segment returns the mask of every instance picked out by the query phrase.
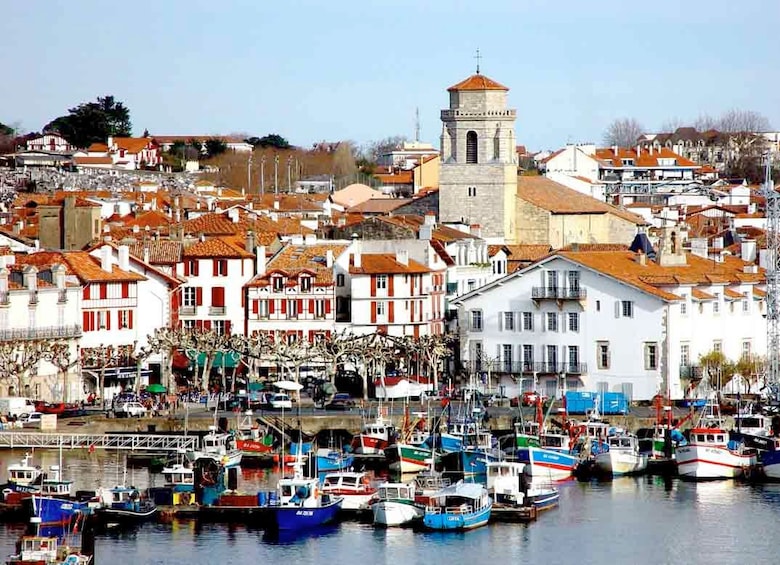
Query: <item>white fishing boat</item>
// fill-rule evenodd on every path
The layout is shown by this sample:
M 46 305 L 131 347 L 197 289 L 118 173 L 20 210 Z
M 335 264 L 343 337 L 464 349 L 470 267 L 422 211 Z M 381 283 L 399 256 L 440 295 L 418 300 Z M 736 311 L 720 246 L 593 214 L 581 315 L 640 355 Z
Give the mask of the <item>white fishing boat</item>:
M 431 496 L 425 509 L 423 521 L 426 528 L 434 530 L 467 530 L 486 525 L 491 517 L 492 501 L 485 486 L 477 483 L 467 483 L 460 481 L 444 488 Z
M 34 485 L 39 485 L 43 477 L 43 471 L 40 466 L 31 464 L 32 456 L 30 453 L 26 453 L 19 463 L 9 465 L 7 479 L 10 488 L 14 490 L 21 490 L 27 487 L 31 487 Z
M 366 455 L 373 454 L 383 454 L 386 447 L 396 440 L 396 429 L 390 420 L 381 415 L 381 405 L 379 408 L 380 414 L 374 421 L 366 423 L 361 427 L 361 432 L 354 437 L 351 444 L 353 453 Z
M 322 492 L 330 495 L 334 498 L 343 498 L 341 509 L 355 511 L 368 509 L 369 502 L 378 490 L 371 483 L 369 475 L 364 472 L 340 471 L 326 474 L 322 482 Z
M 210 426 L 209 433 L 202 438 L 202 449 L 187 452 L 187 458 L 192 462 L 198 459 L 205 458 L 210 458 L 216 461 L 217 463 L 226 468 L 239 466 L 242 458 L 242 451 L 235 446 L 235 441 L 232 435 L 224 432 L 219 432 L 215 426 Z
M 646 453 L 639 453 L 639 440 L 635 435 L 623 433 L 607 437 L 605 449 L 595 456 L 595 465 L 599 472 L 607 476 L 631 475 L 644 473 L 648 463 L 648 457 Z
M 538 480 L 534 481 L 526 464 L 512 461 L 502 461 L 487 463 L 487 489 L 495 505 L 509 508 L 527 506 L 533 506 L 540 510 L 551 508 L 558 504 L 559 492 L 552 484 Z
M 370 502 L 370 507 L 372 511 L 374 525 L 385 527 L 410 525 L 421 520 L 425 511 L 425 506 L 415 501 L 415 483 L 396 483 L 388 482 L 380 484 L 374 497 Z

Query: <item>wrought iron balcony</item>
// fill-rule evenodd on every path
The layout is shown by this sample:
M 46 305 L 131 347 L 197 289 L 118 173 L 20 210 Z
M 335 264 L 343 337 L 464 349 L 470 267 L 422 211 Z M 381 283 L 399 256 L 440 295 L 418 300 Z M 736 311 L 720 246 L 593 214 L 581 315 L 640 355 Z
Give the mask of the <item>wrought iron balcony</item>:
M 81 325 L 70 325 L 68 326 L 53 326 L 34 328 L 20 328 L 4 330 L 0 330 L 0 341 L 30 340 L 45 339 L 68 338 L 74 338 L 81 337 L 82 333 L 82 329 Z
M 490 371 L 493 374 L 531 374 L 535 373 L 540 374 L 587 374 L 587 363 L 549 362 L 515 362 L 511 363 L 501 362 L 473 361 L 464 361 L 462 365 L 463 370 L 472 373 L 486 372 Z
M 214 316 L 221 316 L 225 314 L 225 307 L 223 306 L 210 306 L 209 309 L 209 315 Z
M 185 316 L 192 316 L 196 314 L 197 308 L 196 306 L 180 306 L 179 310 L 179 314 Z
M 580 300 L 586 298 L 586 290 L 580 287 L 576 288 L 556 287 L 543 287 L 532 287 L 532 299 L 538 300 L 542 299 L 563 300 Z

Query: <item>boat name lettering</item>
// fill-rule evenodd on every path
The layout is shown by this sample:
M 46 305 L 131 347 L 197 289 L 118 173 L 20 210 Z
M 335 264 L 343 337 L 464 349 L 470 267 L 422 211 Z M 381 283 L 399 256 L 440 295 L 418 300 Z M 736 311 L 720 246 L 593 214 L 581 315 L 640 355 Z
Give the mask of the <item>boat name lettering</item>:
M 303 516 L 313 516 L 313 511 L 310 511 L 300 510 L 296 512 L 296 515 Z

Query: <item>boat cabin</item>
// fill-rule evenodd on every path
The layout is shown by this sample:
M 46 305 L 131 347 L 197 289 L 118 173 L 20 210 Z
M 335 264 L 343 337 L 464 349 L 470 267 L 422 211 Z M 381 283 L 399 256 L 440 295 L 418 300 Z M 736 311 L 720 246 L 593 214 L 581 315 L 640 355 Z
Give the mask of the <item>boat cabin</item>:
M 769 435 L 770 420 L 762 414 L 736 414 L 734 417 L 734 429 L 743 434 L 763 436 Z
M 693 428 L 690 432 L 690 442 L 693 444 L 705 444 L 720 446 L 726 446 L 729 440 L 728 433 L 719 428 Z
M 638 440 L 635 436 L 629 435 L 615 435 L 607 437 L 607 446 L 608 450 L 638 450 Z
M 322 487 L 323 492 L 327 492 L 333 494 L 356 493 L 370 493 L 376 490 L 371 484 L 370 478 L 367 473 L 361 472 L 338 472 L 326 474 L 323 480 Z
M 540 436 L 540 443 L 542 447 L 552 450 L 568 452 L 571 447 L 571 440 L 568 435 L 562 434 L 545 433 Z
M 58 540 L 56 537 L 38 536 L 23 536 L 20 541 L 19 554 L 15 560 L 18 562 L 27 562 L 54 563 L 59 559 L 58 550 Z
M 413 484 L 395 483 L 388 483 L 378 487 L 377 495 L 380 500 L 414 500 L 415 496 L 415 488 Z
M 183 487 L 194 488 L 194 469 L 187 467 L 181 464 L 176 464 L 172 467 L 162 469 L 162 473 L 166 486 Z
M 291 478 L 288 477 L 280 479 L 277 486 L 280 506 L 311 507 L 320 507 L 320 496 L 324 504 L 330 502 L 330 495 L 326 494 L 320 494 L 319 484 L 319 480 L 315 478 L 306 478 L 297 473 Z
M 233 439 L 230 434 L 213 432 L 203 437 L 202 441 L 203 443 L 203 452 L 209 454 L 226 455 L 231 448 L 230 445 Z
M 28 486 L 36 482 L 41 477 L 43 473 L 40 467 L 31 465 L 32 456 L 27 452 L 19 464 L 9 465 L 8 470 L 8 481 L 14 484 L 24 486 Z
M 487 489 L 480 484 L 474 483 L 465 483 L 459 480 L 459 482 L 444 488 L 438 492 L 431 495 L 428 501 L 426 512 L 454 514 L 465 514 L 474 512 L 490 506 L 491 502 Z
M 463 438 L 477 434 L 477 423 L 473 421 L 455 421 L 448 424 L 448 432 L 453 435 Z
M 525 463 L 503 461 L 499 462 L 487 462 L 487 488 L 495 502 L 504 502 L 519 503 L 523 499 L 522 488 L 525 479 L 524 477 Z
M 50 475 L 43 480 L 41 485 L 40 494 L 44 496 L 68 496 L 70 495 L 73 482 L 64 480 L 61 479 L 61 471 L 59 466 L 55 465 L 50 467 Z

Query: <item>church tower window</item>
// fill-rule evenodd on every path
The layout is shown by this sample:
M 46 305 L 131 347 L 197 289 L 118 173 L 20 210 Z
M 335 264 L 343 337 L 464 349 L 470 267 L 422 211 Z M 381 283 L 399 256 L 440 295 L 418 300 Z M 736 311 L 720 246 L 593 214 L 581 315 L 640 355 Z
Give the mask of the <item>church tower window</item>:
M 474 164 L 478 163 L 478 154 L 477 137 L 477 133 L 473 131 L 468 131 L 466 137 L 466 164 Z

